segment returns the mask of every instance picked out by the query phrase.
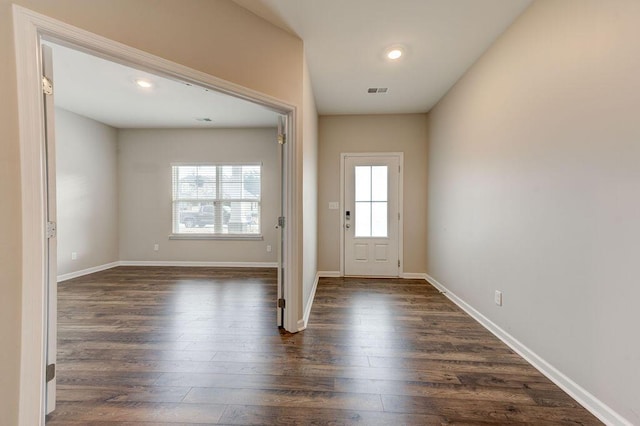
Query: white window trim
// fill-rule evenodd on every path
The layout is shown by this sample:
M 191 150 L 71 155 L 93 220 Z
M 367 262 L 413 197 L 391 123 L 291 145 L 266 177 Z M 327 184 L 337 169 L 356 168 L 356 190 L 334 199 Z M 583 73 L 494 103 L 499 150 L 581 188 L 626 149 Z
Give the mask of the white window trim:
M 171 227 L 172 231 L 168 237 L 171 240 L 224 240 L 257 241 L 263 240 L 262 227 L 263 226 L 262 219 L 262 186 L 263 166 L 263 162 L 175 162 L 170 164 L 172 176 L 172 185 L 171 192 L 172 196 L 171 209 Z M 257 200 L 253 199 L 235 199 L 231 200 L 209 199 L 175 199 L 173 173 L 174 167 L 191 167 L 201 166 L 215 167 L 232 166 L 260 166 L 260 196 Z M 203 232 L 197 233 L 179 233 L 175 232 L 175 203 L 181 201 L 204 201 L 216 203 L 228 201 L 255 202 L 259 203 L 260 209 L 260 232 L 256 233 L 230 233 L 226 234 L 222 233 L 207 233 Z M 219 171 L 216 169 L 216 195 L 220 193 Z

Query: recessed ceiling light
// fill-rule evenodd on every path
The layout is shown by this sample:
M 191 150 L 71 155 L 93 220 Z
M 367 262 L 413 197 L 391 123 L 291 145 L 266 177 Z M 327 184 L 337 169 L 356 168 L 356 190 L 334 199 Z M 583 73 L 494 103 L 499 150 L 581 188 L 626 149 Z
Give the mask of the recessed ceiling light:
M 154 85 L 149 81 L 144 79 L 136 79 L 136 81 L 135 81 L 138 86 L 142 88 L 150 88 Z
M 399 44 L 395 44 L 388 47 L 384 50 L 384 59 L 390 61 L 397 61 L 401 59 L 405 55 L 406 51 L 405 47 Z
M 393 60 L 399 59 L 403 54 L 402 50 L 398 49 L 399 48 L 395 48 L 393 49 L 388 51 L 387 54 L 387 58 Z

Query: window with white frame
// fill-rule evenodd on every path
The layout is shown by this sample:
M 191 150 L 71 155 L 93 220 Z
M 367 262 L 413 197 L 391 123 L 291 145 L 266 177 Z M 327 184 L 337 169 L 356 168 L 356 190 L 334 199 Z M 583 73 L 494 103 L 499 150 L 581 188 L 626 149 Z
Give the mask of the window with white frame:
M 192 235 L 257 236 L 261 234 L 260 220 L 261 190 L 261 164 L 182 164 L 172 165 L 173 219 L 173 235 Z

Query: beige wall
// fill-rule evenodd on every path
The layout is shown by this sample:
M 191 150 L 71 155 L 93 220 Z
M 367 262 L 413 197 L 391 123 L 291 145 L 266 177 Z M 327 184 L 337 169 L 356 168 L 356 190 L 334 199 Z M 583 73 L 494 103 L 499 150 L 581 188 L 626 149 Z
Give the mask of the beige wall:
M 455 86 L 430 114 L 428 273 L 590 393 L 635 424 L 640 424 L 640 340 L 638 336 L 640 288 L 638 284 L 640 243 L 640 33 L 640 2 L 633 0 L 547 0 L 535 2 Z M 504 307 L 492 303 L 495 289 L 503 291 Z
M 303 230 L 303 279 L 302 306 L 306 308 L 311 301 L 309 300 L 317 271 L 317 240 L 318 236 L 317 227 L 317 199 L 318 177 L 318 116 L 308 68 L 305 58 L 304 68 L 303 91 L 303 118 L 304 122 L 303 149 L 303 181 L 304 185 L 303 198 L 303 219 L 304 223 Z
M 128 129 L 118 130 L 119 232 L 120 261 L 190 261 L 213 262 L 277 262 L 277 232 L 274 226 L 279 214 L 280 192 L 279 154 L 275 128 L 259 129 Z M 218 163 L 262 163 L 262 187 L 261 212 L 263 240 L 257 241 L 207 240 L 169 240 L 172 229 L 172 184 L 171 163 Z M 267 253 L 266 245 L 271 245 L 273 250 Z M 159 244 L 159 250 L 154 252 L 154 244 Z
M 279 214 L 280 189 L 279 184 L 279 162 L 275 128 L 270 129 L 150 130 L 118 130 L 82 116 L 57 108 L 56 113 L 58 208 L 58 275 L 65 274 L 121 260 L 126 261 L 277 262 L 277 234 L 273 226 Z M 171 166 L 172 162 L 234 162 L 262 163 L 262 207 L 263 241 L 169 240 L 171 229 Z M 78 260 L 71 260 L 71 252 L 77 252 Z M 161 250 L 153 251 L 154 244 L 159 244 Z M 267 244 L 272 246 L 271 253 L 266 251 Z
M 57 243 L 58 276 L 118 261 L 117 147 L 117 130 L 111 127 L 60 108 L 55 109 L 56 153 Z M 77 259 L 72 261 L 71 252 L 77 252 Z
M 404 225 L 404 263 L 403 272 L 408 273 L 426 273 L 426 226 L 427 196 L 426 192 L 427 180 L 427 118 L 425 114 L 404 114 L 400 115 L 322 116 L 319 120 L 319 156 L 318 215 L 319 238 L 318 267 L 319 271 L 340 271 L 340 210 L 328 210 L 328 202 L 340 202 L 340 154 L 350 152 L 404 152 L 404 191 L 403 195 Z
M 15 62 L 13 43 L 11 3 L 16 3 L 36 11 L 109 38 L 275 97 L 301 108 L 303 52 L 301 40 L 257 17 L 228 0 L 55 0 L 0 0 L 0 76 L 0 97 L 3 101 L 0 107 L 0 127 L 2 134 L 0 141 L 0 197 L 3 201 L 0 211 L 0 222 L 12 225 L 5 230 L 0 248 L 0 279 L 2 296 L 0 300 L 0 339 L 8 350 L 0 351 L 0 411 L 3 424 L 13 425 L 17 423 L 20 358 L 21 251 L 20 220 L 19 152 Z M 297 129 L 299 139 L 302 133 L 302 121 L 299 117 Z
M 8 0 L 1 3 L 0 14 L 0 73 L 3 77 L 0 81 L 0 114 L 0 197 L 3 201 L 0 205 L 0 223 L 6 224 L 0 248 L 0 337 L 5 349 L 0 352 L 0 424 L 16 425 L 18 420 L 20 357 L 21 325 L 21 215 L 20 206 L 21 198 L 19 181 L 20 177 L 18 131 L 17 123 L 18 119 L 16 93 L 16 83 L 11 16 Z

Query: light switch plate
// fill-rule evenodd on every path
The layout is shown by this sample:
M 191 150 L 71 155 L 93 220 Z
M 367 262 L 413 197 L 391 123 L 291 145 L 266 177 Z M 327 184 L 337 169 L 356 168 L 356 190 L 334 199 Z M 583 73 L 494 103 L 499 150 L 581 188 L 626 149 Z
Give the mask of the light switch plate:
M 329 209 L 332 210 L 338 210 L 339 208 L 339 202 L 329 202 Z

